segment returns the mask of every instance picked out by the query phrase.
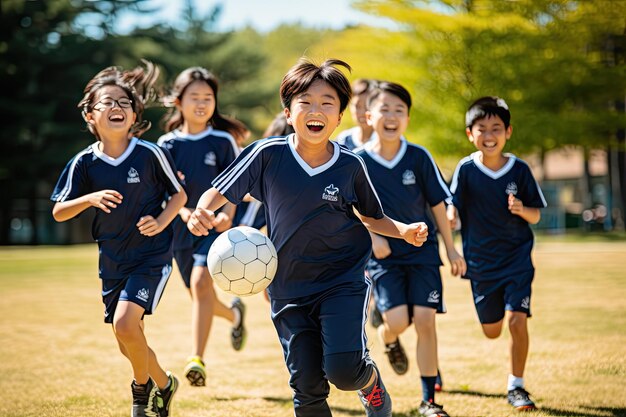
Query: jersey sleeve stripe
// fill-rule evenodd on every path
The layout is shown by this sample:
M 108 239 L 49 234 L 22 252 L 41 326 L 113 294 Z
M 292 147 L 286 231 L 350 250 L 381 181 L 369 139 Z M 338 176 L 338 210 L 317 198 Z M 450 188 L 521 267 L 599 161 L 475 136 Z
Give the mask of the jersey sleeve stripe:
M 260 144 L 250 151 L 250 153 L 241 159 L 236 165 L 220 174 L 212 183 L 215 188 L 222 194 L 224 194 L 236 180 L 249 166 L 252 162 L 261 152 L 265 148 L 276 145 L 288 145 L 284 137 L 281 137 L 274 140 L 269 140 Z
M 175 189 L 179 192 L 182 188 L 178 180 L 176 175 L 173 171 L 172 168 L 164 154 L 161 148 L 155 144 L 141 140 L 138 143 L 138 144 L 147 148 L 153 152 L 156 156 L 162 168 L 166 175 L 170 180 Z
M 79 159 L 84 155 L 91 153 L 91 146 L 83 151 L 77 154 L 72 161 L 70 166 L 66 183 L 62 190 L 58 194 L 55 200 L 57 202 L 62 202 L 66 200 L 70 193 L 72 189 L 72 184 L 74 171 Z
M 436 174 L 438 182 L 447 195 L 447 197 L 446 201 L 452 197 L 451 193 L 447 185 L 441 176 L 439 169 L 432 156 L 429 151 L 425 148 L 421 146 L 417 145 L 413 145 L 411 146 L 415 146 L 425 152 L 432 164 Z
M 369 184 L 371 189 L 377 200 L 383 214 L 384 216 L 384 211 L 383 206 L 379 197 L 372 183 L 365 163 L 361 157 L 353 153 L 353 152 L 342 149 L 341 148 L 341 153 L 351 156 L 357 159 L 361 165 L 364 171 L 367 180 Z

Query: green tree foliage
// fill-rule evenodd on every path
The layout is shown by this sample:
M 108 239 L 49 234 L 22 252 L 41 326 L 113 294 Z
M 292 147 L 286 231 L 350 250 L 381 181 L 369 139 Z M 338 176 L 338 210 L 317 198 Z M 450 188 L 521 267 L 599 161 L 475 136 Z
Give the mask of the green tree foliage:
M 511 107 L 515 132 L 509 148 L 520 153 L 551 149 L 570 144 L 596 146 L 608 143 L 617 129 L 624 127 L 624 117 L 613 109 L 610 103 L 623 96 L 626 89 L 625 66 L 607 65 L 610 44 L 624 34 L 626 1 L 565 1 L 539 0 L 513 1 L 486 0 L 374 0 L 356 2 L 362 10 L 392 19 L 400 24 L 400 31 L 394 32 L 369 28 L 356 28 L 345 31 L 339 39 L 322 46 L 354 58 L 355 73 L 401 81 L 410 88 L 417 103 L 412 113 L 411 132 L 437 152 L 463 154 L 471 150 L 463 132 L 463 114 L 468 104 L 475 98 L 485 95 L 498 95 L 504 97 Z

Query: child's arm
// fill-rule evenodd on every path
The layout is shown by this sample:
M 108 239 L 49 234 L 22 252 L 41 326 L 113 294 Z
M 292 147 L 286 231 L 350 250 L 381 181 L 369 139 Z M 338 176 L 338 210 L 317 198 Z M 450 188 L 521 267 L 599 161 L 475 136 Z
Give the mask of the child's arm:
M 370 231 L 370 235 L 372 242 L 372 251 L 374 256 L 378 259 L 383 259 L 387 257 L 392 253 L 388 240 L 381 236 L 377 234 Z
M 208 231 L 214 227 L 215 216 L 214 211 L 218 209 L 229 201 L 213 187 L 206 191 L 199 200 L 196 208 L 191 215 L 187 224 L 188 229 L 196 236 L 208 235 Z
M 438 229 L 441 235 L 445 245 L 448 259 L 451 265 L 451 272 L 453 276 L 458 276 L 456 275 L 464 276 L 466 272 L 466 264 L 464 259 L 457 251 L 454 245 L 450 223 L 447 217 L 445 202 L 443 202 L 431 207 L 432 212 Z
M 232 221 L 235 214 L 236 206 L 228 201 L 223 207 L 221 211 L 216 215 L 215 220 L 213 224 L 217 232 L 222 232 L 229 229 L 232 225 Z
M 390 237 L 403 239 L 407 242 L 415 246 L 420 247 L 426 241 L 428 234 L 428 226 L 423 222 L 407 224 L 396 221 L 386 216 L 384 216 L 380 219 L 364 216 L 359 213 L 355 209 L 355 212 L 367 228 L 372 232 Z
M 537 224 L 539 221 L 541 216 L 540 209 L 535 207 L 525 207 L 520 199 L 515 198 L 514 194 L 509 194 L 508 201 L 508 208 L 511 213 L 519 216 L 530 224 Z
M 116 208 L 118 204 L 122 203 L 123 196 L 118 192 L 114 190 L 103 190 L 81 196 L 75 199 L 56 203 L 53 208 L 52 212 L 54 219 L 58 222 L 62 222 L 75 217 L 90 207 L 96 207 L 107 213 L 110 213 L 112 208 Z
M 164 209 L 156 219 L 149 215 L 141 217 L 139 222 L 136 224 L 141 234 L 149 237 L 157 235 L 167 227 L 176 216 L 181 208 L 183 207 L 187 200 L 187 195 L 182 187 L 179 192 L 175 194 L 167 201 Z

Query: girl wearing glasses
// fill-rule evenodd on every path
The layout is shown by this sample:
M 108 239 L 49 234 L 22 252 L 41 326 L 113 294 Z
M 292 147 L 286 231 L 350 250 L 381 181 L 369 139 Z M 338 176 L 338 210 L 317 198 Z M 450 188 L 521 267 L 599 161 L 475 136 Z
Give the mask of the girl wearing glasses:
M 169 95 L 163 99 L 166 106 L 171 107 L 171 111 L 164 118 L 166 134 L 159 139 L 158 144 L 170 152 L 182 177 L 189 197 L 186 206 L 180 209 L 179 215 L 173 223 L 174 235 L 174 257 L 184 282 L 190 293 L 192 301 L 192 339 L 191 354 L 183 371 L 191 386 L 204 386 L 207 376 L 203 358 L 214 316 L 222 317 L 231 322 L 231 344 L 236 351 L 242 349 L 245 339 L 245 329 L 244 324 L 245 306 L 238 297 L 228 307 L 217 298 L 207 266 L 207 256 L 210 246 L 220 233 L 231 228 L 235 206 L 229 203 L 217 216 L 216 228 L 207 236 L 194 237 L 188 230 L 186 224 L 200 197 L 212 182 L 235 158 L 240 153 L 236 139 L 243 139 L 249 132 L 242 123 L 234 119 L 221 115 L 218 109 L 218 82 L 214 75 L 203 67 L 192 67 L 180 72 Z
M 131 363 L 134 379 L 131 385 L 133 400 L 131 416 L 138 417 L 158 415 L 168 416 L 172 396 L 179 383 L 172 374 L 163 370 L 145 338 L 143 317 L 155 310 L 171 272 L 171 251 L 172 231 L 168 226 L 188 198 L 176 175 L 174 163 L 168 152 L 138 137 L 150 127 L 150 123 L 142 120 L 144 104 L 154 97 L 152 86 L 158 76 L 158 69 L 146 60 L 146 68 L 124 71 L 116 67 L 109 67 L 98 73 L 86 86 L 83 98 L 78 105 L 89 130 L 98 140 L 74 156 L 65 167 L 50 198 L 56 202 L 52 212 L 55 219 L 60 222 L 68 220 L 93 207 L 96 212 L 91 232 L 99 247 L 99 275 L 102 281 L 102 295 L 105 308 L 104 321 L 111 324 L 121 352 Z M 167 196 L 171 197 L 162 209 L 162 203 Z

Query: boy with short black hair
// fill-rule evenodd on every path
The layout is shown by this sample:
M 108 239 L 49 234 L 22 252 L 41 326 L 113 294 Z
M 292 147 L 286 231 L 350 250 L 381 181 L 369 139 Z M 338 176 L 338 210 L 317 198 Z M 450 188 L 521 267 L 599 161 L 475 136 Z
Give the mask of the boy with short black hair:
M 524 387 L 523 375 L 528 352 L 529 340 L 526 319 L 531 316 L 530 309 L 531 285 L 535 274 L 531 258 L 534 237 L 529 225 L 538 223 L 540 219 L 540 209 L 547 205 L 542 193 L 527 164 L 513 155 L 502 151 L 512 132 L 510 111 L 504 100 L 498 97 L 484 97 L 475 101 L 466 112 L 466 134 L 478 151 L 460 161 L 453 176 L 451 187 L 453 205 L 448 207 L 448 217 L 455 226 L 457 212 L 460 219 L 463 247 L 468 269 L 464 277 L 470 279 L 475 305 L 484 334 L 489 338 L 497 338 L 501 332 L 506 310 L 511 338 L 511 373 L 508 379 L 508 402 L 518 410 L 531 410 L 537 408 Z
M 302 59 L 284 77 L 279 91 L 288 123 L 294 127 L 294 134 L 257 141 L 246 148 L 230 167 L 213 181 L 213 187 L 203 194 L 187 225 L 195 235 L 206 235 L 213 226 L 214 211 L 227 202 L 238 203 L 247 193 L 265 204 L 268 232 L 278 252 L 278 271 L 268 290 L 271 300 L 272 318 L 281 342 L 294 394 L 295 415 L 299 417 L 327 417 L 332 415 L 327 402 L 330 381 L 341 390 L 356 390 L 368 417 L 391 417 L 391 401 L 374 363 L 369 356 L 364 328 L 371 285 L 363 271 L 371 252 L 371 242 L 366 227 L 380 234 L 403 239 L 416 246 L 422 246 L 428 235 L 425 223 L 400 223 L 385 216 L 362 159 L 329 139 L 338 125 L 351 96 L 350 86 L 345 76 L 336 66 L 351 69 L 344 61 L 328 60 L 319 65 Z

